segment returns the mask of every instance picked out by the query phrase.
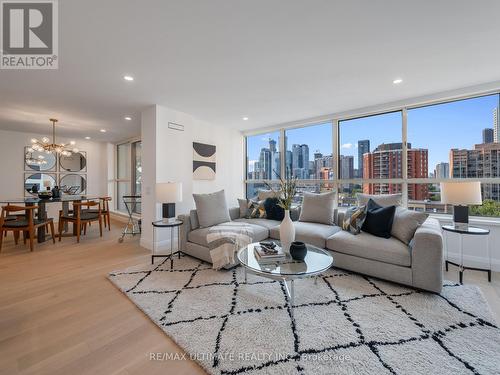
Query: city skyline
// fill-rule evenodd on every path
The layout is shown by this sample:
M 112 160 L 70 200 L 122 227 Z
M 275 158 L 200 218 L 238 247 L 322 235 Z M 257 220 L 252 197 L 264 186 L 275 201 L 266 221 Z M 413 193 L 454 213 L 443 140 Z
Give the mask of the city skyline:
M 433 171 L 438 164 L 449 161 L 450 149 L 473 149 L 475 144 L 483 143 L 483 130 L 487 128 L 494 129 L 494 113 L 498 115 L 499 95 L 490 95 L 482 97 L 413 109 L 408 111 L 408 142 L 412 143 L 414 148 L 429 149 L 429 172 Z M 393 112 L 380 115 L 342 121 L 340 123 L 340 154 L 346 156 L 353 156 L 353 163 L 356 170 L 359 166 L 358 151 L 358 141 L 369 140 L 372 150 L 381 144 L 401 142 L 401 112 Z M 318 150 L 324 155 L 331 155 L 332 149 L 332 128 L 330 122 L 286 131 L 289 151 L 294 144 L 307 144 L 311 156 Z M 247 147 L 250 172 L 252 169 L 253 161 L 257 161 L 262 148 L 268 147 L 269 138 L 274 138 L 277 142 L 280 132 L 274 132 L 248 138 Z

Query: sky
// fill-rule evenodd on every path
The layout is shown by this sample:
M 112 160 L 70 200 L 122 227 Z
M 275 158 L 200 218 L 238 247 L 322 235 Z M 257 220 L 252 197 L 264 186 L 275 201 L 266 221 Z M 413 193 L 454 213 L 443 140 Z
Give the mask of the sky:
M 429 150 L 429 172 L 432 172 L 438 162 L 449 162 L 449 152 L 451 148 L 459 148 L 474 149 L 474 144 L 482 143 L 482 129 L 487 128 L 493 128 L 493 109 L 499 106 L 499 95 L 491 95 L 476 98 L 408 110 L 407 137 L 413 148 L 425 148 Z M 354 155 L 354 165 L 357 169 L 357 140 L 370 139 L 371 152 L 380 144 L 384 143 L 401 142 L 402 133 L 401 128 L 402 124 L 401 111 L 379 115 L 344 121 L 340 121 L 340 135 L 341 155 Z M 326 155 L 332 154 L 332 132 L 330 123 L 326 123 L 303 128 L 286 130 L 289 151 L 294 143 L 309 144 L 310 160 L 313 160 L 313 153 L 317 150 Z M 268 147 L 269 137 L 278 141 L 279 132 L 275 132 L 249 137 L 247 143 L 249 160 L 258 160 L 261 148 Z

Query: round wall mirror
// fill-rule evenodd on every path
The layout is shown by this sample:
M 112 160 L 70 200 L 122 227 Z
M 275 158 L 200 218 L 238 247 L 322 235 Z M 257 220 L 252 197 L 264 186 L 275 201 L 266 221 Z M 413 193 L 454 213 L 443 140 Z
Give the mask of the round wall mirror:
M 28 168 L 33 170 L 40 171 L 45 171 L 54 170 L 56 162 L 56 156 L 51 153 L 41 152 L 34 150 L 29 147 L 25 147 L 25 163 Z
M 56 185 L 56 180 L 54 175 L 42 173 L 35 173 L 26 175 L 24 184 L 25 190 L 29 193 L 34 195 L 38 195 L 38 193 L 53 189 Z
M 81 152 L 76 153 L 72 153 L 68 156 L 60 155 L 59 159 L 60 163 L 60 168 L 65 171 L 72 172 L 77 172 L 84 171 L 86 167 L 86 156 Z
M 63 193 L 73 195 L 83 194 L 86 190 L 86 181 L 85 176 L 74 174 L 66 174 L 61 177 L 60 182 L 60 189 Z

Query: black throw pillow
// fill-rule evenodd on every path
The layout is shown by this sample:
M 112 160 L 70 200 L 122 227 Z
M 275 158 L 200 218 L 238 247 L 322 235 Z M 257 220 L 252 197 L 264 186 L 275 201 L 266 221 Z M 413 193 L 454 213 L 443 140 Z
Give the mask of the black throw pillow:
M 280 221 L 284 219 L 284 209 L 278 205 L 279 200 L 277 199 L 279 198 L 267 198 L 264 202 L 264 208 L 266 212 L 266 218 L 270 220 L 275 220 Z
M 367 205 L 367 211 L 366 218 L 364 222 L 362 227 L 362 231 L 366 232 L 378 237 L 389 238 L 391 237 L 391 231 L 396 210 L 396 206 L 383 207 L 374 202 L 371 198 Z

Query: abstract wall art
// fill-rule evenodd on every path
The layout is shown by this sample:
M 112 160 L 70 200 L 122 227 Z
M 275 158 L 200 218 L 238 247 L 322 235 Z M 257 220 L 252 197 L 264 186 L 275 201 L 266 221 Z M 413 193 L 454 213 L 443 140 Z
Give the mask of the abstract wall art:
M 216 146 L 202 143 L 193 142 L 193 180 L 214 180 L 216 176 Z

